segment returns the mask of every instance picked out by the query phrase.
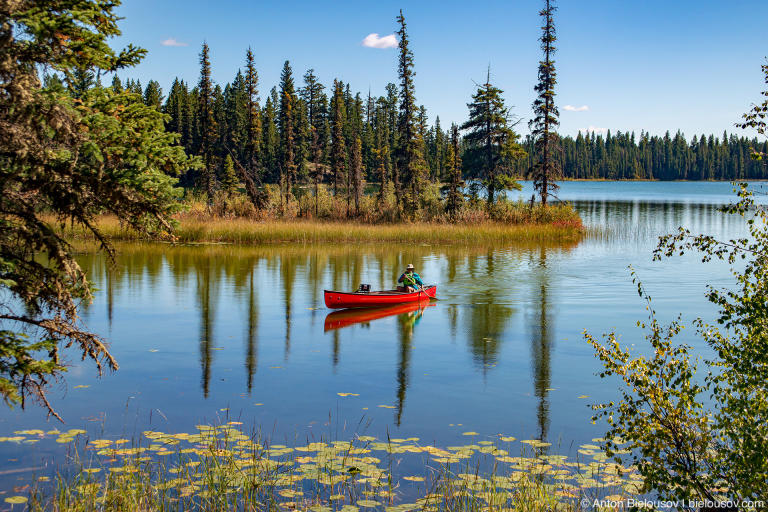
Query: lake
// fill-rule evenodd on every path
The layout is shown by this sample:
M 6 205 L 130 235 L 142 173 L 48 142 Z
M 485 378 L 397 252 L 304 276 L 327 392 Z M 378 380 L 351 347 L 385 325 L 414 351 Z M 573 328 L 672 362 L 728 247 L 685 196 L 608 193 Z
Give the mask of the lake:
M 668 321 L 680 313 L 685 323 L 698 316 L 712 318 L 713 309 L 704 298 L 706 286 L 727 287 L 734 282 L 725 264 L 702 264 L 694 254 L 652 263 L 657 237 L 684 225 L 692 230 L 729 238 L 745 234 L 744 223 L 718 212 L 716 207 L 733 199 L 731 184 L 709 182 L 563 182 L 559 197 L 574 203 L 590 231 L 583 240 L 570 244 L 464 247 L 405 245 L 400 247 L 279 245 L 264 247 L 213 245 L 175 247 L 156 244 L 121 245 L 114 268 L 101 255 L 82 253 L 79 260 L 97 289 L 94 303 L 81 311 L 85 325 L 106 337 L 121 369 L 98 379 L 93 365 L 70 353 L 66 381 L 53 388 L 49 397 L 70 428 L 82 428 L 99 438 L 140 437 L 142 431 L 187 432 L 199 423 L 238 420 L 285 442 L 325 437 L 346 439 L 357 433 L 378 436 L 419 437 L 423 443 L 442 446 L 464 442 L 463 432 L 474 431 L 482 437 L 500 434 L 550 441 L 558 453 L 573 454 L 579 445 L 603 434 L 603 425 L 592 425 L 590 404 L 617 397 L 615 382 L 597 378 L 598 363 L 583 336 L 584 329 L 596 335 L 615 330 L 642 352 L 642 333 L 635 324 L 647 316 L 627 268 L 631 263 L 651 296 L 660 318 Z M 428 307 L 376 318 L 334 314 L 323 305 L 323 289 L 353 290 L 361 283 L 389 289 L 408 263 L 413 263 L 426 282 L 437 284 L 439 300 Z M 50 442 L 28 445 L 0 443 L 5 486 L 29 477 L 26 468 L 57 466 L 64 451 Z M 34 404 L 25 411 L 2 409 L 0 436 L 20 429 L 61 427 Z M 691 328 L 680 338 L 707 354 Z M 528 182 L 516 197 L 529 198 L 532 191 Z

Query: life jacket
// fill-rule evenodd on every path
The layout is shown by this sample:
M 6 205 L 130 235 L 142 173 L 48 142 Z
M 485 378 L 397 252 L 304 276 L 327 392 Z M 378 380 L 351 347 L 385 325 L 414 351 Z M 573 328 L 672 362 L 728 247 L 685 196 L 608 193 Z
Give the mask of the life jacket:
M 417 282 L 414 273 L 405 273 L 403 276 L 403 284 L 407 286 L 417 286 Z

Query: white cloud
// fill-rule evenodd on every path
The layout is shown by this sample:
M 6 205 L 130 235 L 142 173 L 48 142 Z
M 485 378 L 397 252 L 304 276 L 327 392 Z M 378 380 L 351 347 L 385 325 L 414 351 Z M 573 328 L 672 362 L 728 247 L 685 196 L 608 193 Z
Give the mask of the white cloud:
M 366 47 L 383 49 L 384 48 L 394 48 L 398 46 L 397 40 L 394 34 L 387 35 L 382 37 L 380 37 L 378 33 L 372 33 L 363 38 L 362 45 Z
M 165 40 L 160 43 L 164 46 L 173 47 L 184 47 L 188 46 L 188 44 L 177 40 L 174 38 L 170 38 Z
M 564 110 L 569 111 L 577 112 L 588 111 L 589 109 L 588 105 L 583 105 L 579 107 L 576 107 L 572 105 L 565 105 L 563 108 Z
M 579 131 L 587 133 L 592 132 L 599 134 L 606 134 L 608 130 L 608 128 L 600 127 L 596 127 L 591 125 L 587 128 L 580 128 Z

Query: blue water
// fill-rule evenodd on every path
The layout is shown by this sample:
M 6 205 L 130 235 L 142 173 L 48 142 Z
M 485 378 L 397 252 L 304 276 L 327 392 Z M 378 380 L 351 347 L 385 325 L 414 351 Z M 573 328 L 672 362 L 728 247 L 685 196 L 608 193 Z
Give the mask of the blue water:
M 600 367 L 583 335 L 584 330 L 597 335 L 616 329 L 627 343 L 643 351 L 642 333 L 634 324 L 647 316 L 626 267 L 631 264 L 645 285 L 661 320 L 712 318 L 714 310 L 704 298 L 706 286 L 725 287 L 734 284 L 727 266 L 719 263 L 702 264 L 695 254 L 654 263 L 651 256 L 658 236 L 681 226 L 727 238 L 744 235 L 743 221 L 720 214 L 716 207 L 733 199 L 729 183 L 564 182 L 558 197 L 574 202 L 591 232 L 584 240 L 571 244 L 454 248 L 435 246 L 373 247 L 283 246 L 265 247 L 124 245 L 113 269 L 101 255 L 84 254 L 79 258 L 98 290 L 93 304 L 82 311 L 85 325 L 106 337 L 120 365 L 119 371 L 97 378 L 94 366 L 69 352 L 70 369 L 64 382 L 52 389 L 49 397 L 70 428 L 83 428 L 100 437 L 138 436 L 147 429 L 186 433 L 197 424 L 234 418 L 267 431 L 273 438 L 348 437 L 354 432 L 421 438 L 422 442 L 446 445 L 466 442 L 460 433 L 472 430 L 486 436 L 502 433 L 520 438 L 546 438 L 563 453 L 573 453 L 578 445 L 603 434 L 603 425 L 592 425 L 590 404 L 617 397 L 616 383 L 595 376 Z M 407 263 L 413 263 L 427 283 L 437 283 L 439 300 L 433 307 L 326 331 L 322 289 L 352 289 L 362 282 L 389 288 Z M 25 468 L 54 467 L 62 461 L 62 451 L 49 445 L 0 444 L 0 471 L 17 471 L 9 480 L 29 478 Z M 37 406 L 2 413 L 0 436 L 22 428 L 50 429 L 60 425 Z M 705 355 L 707 351 L 691 328 L 680 337 Z M 531 197 L 529 182 L 520 197 Z M 360 396 L 340 397 L 337 393 L 356 393 Z

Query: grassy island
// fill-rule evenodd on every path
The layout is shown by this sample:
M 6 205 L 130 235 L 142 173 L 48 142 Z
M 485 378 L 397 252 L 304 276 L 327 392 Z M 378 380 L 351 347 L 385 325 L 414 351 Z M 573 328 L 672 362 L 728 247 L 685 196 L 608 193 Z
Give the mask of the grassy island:
M 501 200 L 489 206 L 485 202 L 467 203 L 454 215 L 447 215 L 438 203 L 410 218 L 399 215 L 395 208 L 379 201 L 375 197 L 365 196 L 356 211 L 353 206 L 348 217 L 345 202 L 323 193 L 315 215 L 313 197 L 291 203 L 289 208 L 281 210 L 278 198 L 270 199 L 264 208 L 257 210 L 242 195 L 218 202 L 210 207 L 203 201 L 191 200 L 184 203 L 185 210 L 175 215 L 176 227 L 167 239 L 182 243 L 222 243 L 245 244 L 294 243 L 398 243 L 467 245 L 543 241 L 572 241 L 580 239 L 584 231 L 580 217 L 570 204 L 541 205 Z M 137 241 L 147 238 L 115 217 L 106 215 L 98 217 L 94 226 L 105 236 L 115 241 Z M 69 225 L 62 229 L 67 238 L 77 240 L 92 240 L 95 236 L 83 226 Z

